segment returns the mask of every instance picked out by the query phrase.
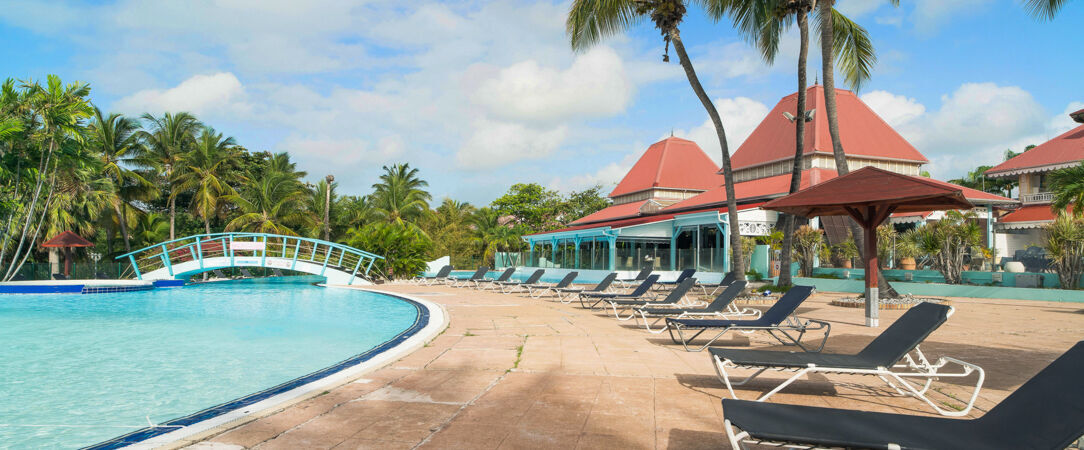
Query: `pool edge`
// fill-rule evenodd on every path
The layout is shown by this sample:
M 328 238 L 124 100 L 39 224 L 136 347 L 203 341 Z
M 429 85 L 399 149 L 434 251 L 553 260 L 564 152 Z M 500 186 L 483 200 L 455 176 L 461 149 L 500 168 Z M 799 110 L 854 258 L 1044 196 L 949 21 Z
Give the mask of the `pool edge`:
M 323 392 L 356 380 L 366 374 L 384 367 L 414 352 L 442 333 L 449 324 L 449 316 L 441 304 L 406 294 L 359 286 L 331 285 L 327 288 L 351 289 L 362 290 L 382 294 L 410 302 L 419 308 L 419 320 L 425 313 L 428 322 L 416 330 L 417 323 L 393 338 L 371 349 L 332 366 L 300 377 L 284 384 L 309 377 L 360 357 L 369 356 L 366 359 L 285 391 L 268 396 L 252 403 L 219 413 L 173 431 L 166 431 L 135 441 L 125 441 L 124 438 L 140 433 L 154 432 L 155 427 L 149 427 L 86 447 L 90 449 L 134 448 L 178 448 L 193 444 L 206 438 L 272 414 L 302 401 L 315 397 Z M 246 398 L 260 395 L 279 387 L 279 385 L 160 424 L 159 428 L 166 427 L 171 423 L 206 413 Z M 370 353 L 399 339 L 402 341 L 370 355 Z

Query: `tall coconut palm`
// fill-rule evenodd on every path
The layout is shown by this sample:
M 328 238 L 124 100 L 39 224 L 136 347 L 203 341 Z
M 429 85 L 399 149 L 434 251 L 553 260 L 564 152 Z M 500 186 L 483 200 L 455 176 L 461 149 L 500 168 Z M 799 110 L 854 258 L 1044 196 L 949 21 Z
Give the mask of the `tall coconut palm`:
M 424 189 L 429 185 L 426 181 L 418 177 L 418 169 L 411 168 L 409 164 L 397 164 L 383 167 L 384 172 L 380 177 L 380 182 L 373 185 L 374 191 L 372 197 L 373 215 L 387 222 L 406 223 L 416 226 L 417 222 L 428 209 L 428 202 L 432 196 Z
M 818 0 L 817 9 L 821 35 L 822 73 L 825 95 L 825 112 L 829 128 L 836 168 L 839 175 L 850 173 L 844 150 L 840 141 L 835 83 L 835 60 L 840 59 L 840 68 L 848 84 L 857 90 L 869 76 L 876 57 L 872 43 L 865 29 L 836 11 L 833 7 L 834 0 Z M 878 289 L 881 296 L 888 298 L 900 296 L 889 284 L 882 271 L 878 271 Z M 855 240 L 863 239 L 862 229 L 851 219 L 848 223 Z M 898 6 L 899 0 L 890 0 L 891 5 Z M 848 49 L 846 58 L 843 59 L 844 49 Z M 866 251 L 859 245 L 860 254 Z M 836 40 L 840 40 L 840 45 L 836 45 Z
M 139 137 L 146 144 L 147 153 L 139 159 L 141 165 L 155 170 L 163 179 L 168 188 L 168 196 L 170 231 L 169 239 L 175 239 L 176 205 L 176 198 L 179 192 L 176 186 L 174 171 L 181 163 L 182 158 L 194 147 L 197 134 L 201 128 L 200 122 L 192 115 L 186 112 L 172 113 L 167 112 L 162 117 L 156 117 L 148 113 L 141 116 L 146 123 L 147 129 L 140 132 Z
M 308 192 L 306 198 L 306 209 L 309 213 L 306 222 L 308 236 L 316 238 L 322 238 L 329 241 L 338 234 L 336 227 L 336 221 L 340 214 L 341 206 L 341 200 L 336 191 L 338 183 L 333 181 L 329 184 L 326 179 L 321 179 Z
M 231 184 L 236 180 L 231 179 L 233 173 L 232 168 L 236 163 L 238 155 L 234 138 L 224 136 L 210 127 L 204 127 L 193 149 L 183 155 L 175 172 L 175 189 L 180 192 L 190 191 L 194 193 L 190 206 L 195 215 L 203 219 L 206 233 L 211 234 L 210 223 L 211 218 L 220 215 L 225 197 L 237 194 Z
M 741 256 L 737 208 L 729 150 L 722 121 L 718 112 L 699 80 L 682 40 L 679 27 L 686 13 L 688 0 L 573 0 L 566 23 L 566 30 L 573 50 L 582 51 L 598 43 L 604 38 L 624 32 L 648 17 L 662 34 L 666 50 L 662 61 L 669 61 L 668 48 L 672 44 L 691 87 L 712 120 L 720 145 L 727 203 L 730 236 L 732 269 L 741 280 L 745 278 L 744 260 Z M 706 5 L 708 0 L 697 0 L 697 4 Z
M 226 196 L 225 200 L 237 205 L 241 214 L 226 225 L 226 231 L 243 231 L 278 234 L 296 236 L 297 234 L 291 226 L 304 220 L 302 209 L 305 192 L 302 186 L 291 175 L 279 173 L 272 173 L 251 180 L 239 193 Z
M 144 154 L 144 149 L 136 138 L 139 127 L 137 122 L 116 113 L 105 116 L 99 108 L 95 107 L 93 121 L 89 128 L 90 134 L 89 145 L 96 152 L 102 163 L 102 174 L 111 180 L 118 193 L 113 208 L 117 223 L 120 229 L 126 253 L 131 251 L 125 200 L 131 201 L 135 197 L 144 200 L 151 198 L 155 192 L 155 186 L 132 168 L 138 165 L 138 161 Z
M 1061 9 L 1070 1 L 1068 0 L 1024 0 L 1023 2 L 1025 7 L 1031 15 L 1042 20 L 1053 20 Z
M 1084 215 L 1084 162 L 1083 164 L 1055 171 L 1050 174 L 1050 188 L 1054 195 L 1053 201 L 1051 205 L 1055 211 L 1066 211 L 1070 204 L 1073 208 L 1073 214 L 1077 216 Z

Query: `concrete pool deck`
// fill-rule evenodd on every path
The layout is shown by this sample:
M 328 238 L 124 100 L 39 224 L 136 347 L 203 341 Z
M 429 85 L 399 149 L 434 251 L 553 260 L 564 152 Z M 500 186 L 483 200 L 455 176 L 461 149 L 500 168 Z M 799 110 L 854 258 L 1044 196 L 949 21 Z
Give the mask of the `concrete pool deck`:
M 451 321 L 443 334 L 410 355 L 323 394 L 267 414 L 190 446 L 197 449 L 403 448 L 727 448 L 720 398 L 728 395 L 716 376 L 707 352 L 685 352 L 663 335 L 654 335 L 605 314 L 555 302 L 469 289 L 382 284 L 379 289 L 423 298 L 445 306 Z M 980 416 L 1084 336 L 1084 310 L 1081 305 L 1052 302 L 952 298 L 956 313 L 921 346 L 928 357 L 951 356 L 983 366 L 987 378 L 971 417 Z M 874 377 L 815 375 L 773 396 L 771 402 L 926 415 L 933 415 L 929 407 L 917 399 L 900 396 Z M 901 315 L 903 311 L 881 311 L 882 327 L 865 328 L 862 309 L 831 306 L 829 300 L 849 294 L 817 293 L 798 310 L 800 316 L 833 322 L 833 330 L 825 352 L 855 352 Z M 971 378 L 936 382 L 934 400 L 954 403 L 975 380 Z M 737 391 L 739 398 L 752 399 L 771 389 L 786 376 L 776 373 Z M 779 349 L 765 334 L 738 335 L 727 344 Z

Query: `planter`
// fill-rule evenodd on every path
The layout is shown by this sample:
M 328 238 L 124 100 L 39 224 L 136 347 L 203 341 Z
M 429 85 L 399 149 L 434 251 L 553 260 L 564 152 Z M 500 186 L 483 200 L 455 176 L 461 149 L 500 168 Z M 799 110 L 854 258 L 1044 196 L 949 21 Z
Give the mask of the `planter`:
M 849 269 L 853 268 L 852 266 L 852 262 L 849 260 L 845 260 L 841 262 L 840 268 Z
M 914 258 L 902 258 L 900 261 L 900 268 L 904 270 L 916 270 L 917 264 Z
M 951 301 L 937 298 L 916 298 L 908 296 L 898 299 L 881 299 L 878 305 L 880 310 L 905 310 L 923 302 L 930 302 L 948 305 Z M 829 301 L 829 305 L 850 308 L 865 308 L 865 301 L 863 298 L 840 298 Z

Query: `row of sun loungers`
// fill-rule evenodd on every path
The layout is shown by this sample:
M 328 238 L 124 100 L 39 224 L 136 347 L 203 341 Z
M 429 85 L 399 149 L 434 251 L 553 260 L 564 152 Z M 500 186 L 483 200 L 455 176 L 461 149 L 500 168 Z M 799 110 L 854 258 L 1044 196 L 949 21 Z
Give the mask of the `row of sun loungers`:
M 732 398 L 722 399 L 725 430 L 733 448 L 744 448 L 748 444 L 804 448 L 832 447 L 901 449 L 916 448 L 1066 448 L 1084 434 L 1084 386 L 1078 379 L 1084 371 L 1084 341 L 1079 343 L 979 419 L 964 420 L 857 411 L 765 402 L 800 378 L 812 374 L 857 374 L 877 377 L 901 395 L 915 397 L 943 416 L 965 416 L 972 410 L 985 379 L 985 371 L 977 365 L 944 355 L 932 362 L 920 349 L 921 344 L 953 315 L 953 307 L 926 302 L 912 307 L 856 354 L 822 352 L 831 332 L 831 323 L 796 316 L 797 308 L 815 292 L 808 286 L 794 286 L 763 313 L 754 308 L 741 308 L 734 304 L 748 286 L 729 273 L 716 285 L 698 283 L 692 271 L 684 271 L 672 282 L 659 282 L 659 275 L 646 268 L 635 277 L 623 280 L 612 272 L 594 287 L 571 286 L 578 273 L 572 271 L 556 284 L 539 283 L 545 271 L 539 268 L 522 282 L 511 281 L 512 268 L 491 281 L 483 277 L 489 268 L 483 268 L 467 279 L 478 289 L 499 289 L 505 293 L 525 293 L 531 297 L 554 296 L 565 304 L 578 300 L 582 308 L 608 310 L 620 321 L 637 320 L 651 333 L 669 331 L 671 340 L 688 351 L 707 351 L 719 379 Z M 976 377 L 970 396 L 960 400 L 963 406 L 949 408 L 928 396 L 934 381 L 945 378 L 961 378 Z M 718 339 L 732 332 L 751 333 L 759 331 L 801 351 L 783 351 L 719 347 Z M 754 401 L 738 400 L 734 390 L 767 372 L 793 372 L 790 376 Z M 452 270 L 448 266 L 434 277 L 418 279 L 424 283 L 441 282 L 463 286 L 464 280 L 447 278 Z M 708 303 L 687 300 L 690 292 L 698 288 L 705 297 L 715 297 Z M 823 334 L 818 345 L 809 345 L 802 340 L 809 333 Z M 753 370 L 752 374 L 736 379 L 734 370 Z M 660 299 L 659 287 L 673 288 Z

